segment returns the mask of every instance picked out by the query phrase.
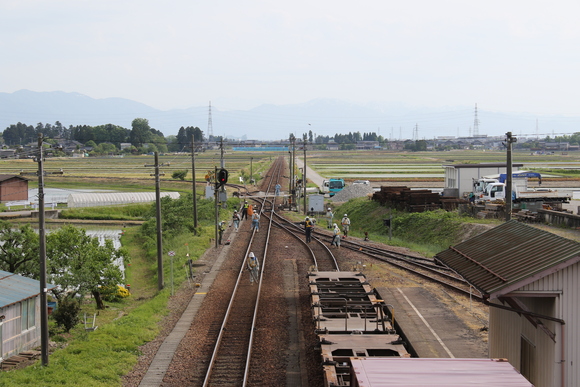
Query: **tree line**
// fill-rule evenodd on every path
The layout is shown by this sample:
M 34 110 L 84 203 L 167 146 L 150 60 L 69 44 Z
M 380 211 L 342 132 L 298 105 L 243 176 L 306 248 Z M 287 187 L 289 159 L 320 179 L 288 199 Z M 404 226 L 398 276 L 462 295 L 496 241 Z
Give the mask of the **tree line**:
M 192 136 L 195 142 L 201 142 L 205 139 L 200 128 L 189 126 L 180 128 L 177 135 L 165 137 L 162 132 L 150 127 L 148 120 L 143 118 L 137 118 L 132 121 L 131 129 L 111 124 L 93 126 L 81 125 L 65 127 L 58 120 L 54 125 L 39 123 L 34 127 L 20 122 L 11 125 L 2 132 L 4 143 L 9 146 L 17 146 L 35 142 L 39 134 L 48 139 L 58 139 L 76 141 L 85 145 L 91 142 L 90 146 L 105 144 L 113 145 L 115 150 L 120 150 L 121 143 L 130 143 L 133 151 L 148 151 L 143 146 L 157 147 L 160 152 L 170 151 L 175 152 L 190 147 Z M 112 150 L 111 146 L 105 147 L 108 151 Z

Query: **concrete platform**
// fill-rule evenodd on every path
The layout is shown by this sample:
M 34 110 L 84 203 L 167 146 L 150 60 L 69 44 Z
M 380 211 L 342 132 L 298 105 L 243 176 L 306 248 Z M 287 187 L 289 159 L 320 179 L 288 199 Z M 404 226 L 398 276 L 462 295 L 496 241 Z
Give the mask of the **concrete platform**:
M 428 291 L 421 287 L 404 287 L 402 288 L 377 288 L 377 290 L 386 303 L 394 306 L 395 325 L 398 331 L 411 346 L 410 351 L 422 358 L 487 358 L 487 346 L 483 344 L 481 339 L 451 310 Z

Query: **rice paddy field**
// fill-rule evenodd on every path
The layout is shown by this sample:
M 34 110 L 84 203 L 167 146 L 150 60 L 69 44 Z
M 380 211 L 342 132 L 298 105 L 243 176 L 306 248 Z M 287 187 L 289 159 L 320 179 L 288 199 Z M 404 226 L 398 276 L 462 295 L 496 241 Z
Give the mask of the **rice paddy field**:
M 475 150 L 462 150 L 442 152 L 398 152 L 379 150 L 360 150 L 356 151 L 307 151 L 308 165 L 324 178 L 341 177 L 348 181 L 359 180 L 369 180 L 373 182 L 416 182 L 426 181 L 443 183 L 443 165 L 459 163 L 486 163 L 507 161 L 505 152 L 494 152 Z M 70 158 L 47 158 L 44 164 L 46 174 L 45 183 L 47 187 L 117 189 L 122 185 L 126 190 L 145 191 L 154 190 L 154 156 L 150 155 L 138 156 Z M 569 152 L 565 154 L 539 155 L 515 151 L 512 162 L 524 164 L 521 169 L 531 169 L 542 173 L 547 177 L 568 178 L 573 179 L 580 178 L 580 153 Z M 241 183 L 241 176 L 248 182 L 250 171 L 257 181 L 273 160 L 281 155 L 289 159 L 288 152 L 231 151 L 224 151 L 224 167 L 230 172 L 229 183 Z M 191 153 L 160 155 L 162 190 L 190 190 L 192 163 Z M 12 160 L 2 159 L 0 163 L 0 174 L 27 174 L 31 188 L 35 187 L 35 175 L 39 165 L 32 160 Z M 217 151 L 206 151 L 195 155 L 196 181 L 202 181 L 208 173 L 221 166 L 221 153 Z M 174 171 L 189 170 L 184 182 L 171 178 Z M 301 151 L 296 153 L 297 157 L 304 157 Z
M 312 152 L 307 156 L 309 166 L 319 174 L 325 177 L 341 177 L 348 181 L 359 180 L 369 180 L 373 182 L 398 181 L 402 182 L 411 181 L 426 181 L 443 182 L 444 171 L 443 165 L 456 164 L 469 164 L 506 162 L 506 153 L 474 150 L 463 150 L 440 152 L 397 152 L 378 150 L 359 151 Z M 522 169 L 536 170 L 548 177 L 571 178 L 576 178 L 580 176 L 580 153 L 573 153 L 546 155 L 533 155 L 528 152 L 513 152 L 513 163 L 523 165 Z

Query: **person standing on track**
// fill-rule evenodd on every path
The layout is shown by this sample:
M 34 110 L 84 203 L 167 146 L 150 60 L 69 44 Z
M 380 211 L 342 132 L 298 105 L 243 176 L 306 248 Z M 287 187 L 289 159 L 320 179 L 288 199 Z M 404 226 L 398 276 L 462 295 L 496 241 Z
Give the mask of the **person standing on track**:
M 249 205 L 246 199 L 242 207 L 242 214 L 241 219 L 248 219 L 248 209 Z
M 327 218 L 327 228 L 330 229 L 334 227 L 332 227 L 333 221 L 333 217 L 334 215 L 330 207 L 327 210 L 326 216 Z
M 305 230 L 306 242 L 309 243 L 311 242 L 311 238 L 313 226 L 313 221 L 308 217 L 306 217 L 304 223 Z
M 259 263 L 253 252 L 250 252 L 248 256 L 247 265 L 247 267 L 250 273 L 250 282 L 252 285 L 259 280 Z
M 344 216 L 341 221 L 344 233 L 344 237 L 342 238 L 345 238 L 345 240 L 348 235 L 348 230 L 349 232 L 351 222 L 346 213 Z
M 259 225 L 260 215 L 258 210 L 257 210 L 252 213 L 252 220 L 251 227 L 252 231 L 254 229 L 257 231 L 255 232 L 259 232 Z
M 280 194 L 281 186 L 279 183 L 275 185 L 275 196 L 279 196 Z
M 233 216 L 232 219 L 235 229 L 236 233 L 238 231 L 240 222 L 240 216 L 237 210 L 234 210 Z
M 338 249 L 340 246 L 340 229 L 336 223 L 334 223 L 333 226 L 333 238 L 331 243 L 331 247 L 335 245 Z

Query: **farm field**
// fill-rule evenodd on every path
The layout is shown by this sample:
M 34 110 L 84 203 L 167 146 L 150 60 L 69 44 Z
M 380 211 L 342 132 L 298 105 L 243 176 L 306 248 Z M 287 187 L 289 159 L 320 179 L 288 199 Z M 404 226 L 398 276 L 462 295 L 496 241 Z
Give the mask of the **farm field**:
M 469 150 L 463 150 L 443 152 L 414 152 L 364 151 L 358 151 L 323 152 L 315 151 L 307 156 L 309 166 L 323 177 L 341 177 L 348 181 L 359 180 L 370 180 L 374 186 L 396 182 L 418 183 L 425 182 L 429 186 L 443 186 L 444 169 L 442 165 L 462 163 L 468 164 L 506 162 L 506 152 L 496 152 Z M 577 180 L 580 176 L 580 153 L 575 153 L 547 155 L 532 155 L 528 152 L 513 152 L 513 163 L 523 164 L 522 169 L 532 169 L 552 178 Z
M 443 185 L 443 165 L 458 163 L 480 163 L 505 162 L 505 152 L 494 152 L 474 150 L 463 150 L 440 152 L 396 152 L 379 150 L 339 151 L 316 151 L 307 152 L 308 165 L 324 178 L 341 177 L 350 182 L 356 180 L 370 180 L 374 186 L 394 184 L 404 182 L 411 186 L 439 187 Z M 130 156 L 122 157 L 47 158 L 44 164 L 46 174 L 45 187 L 79 189 L 95 188 L 128 191 L 154 191 L 154 157 L 150 155 Z M 580 153 L 545 155 L 532 155 L 528 152 L 513 152 L 513 162 L 525 164 L 522 169 L 534 169 L 547 177 L 563 180 L 580 180 Z M 288 156 L 287 152 L 250 152 L 232 151 L 228 149 L 224 153 L 224 166 L 229 172 L 229 182 L 236 184 L 249 181 L 250 171 L 257 181 L 273 159 L 281 155 Z M 161 190 L 190 191 L 192 163 L 191 153 L 160 155 Z M 17 174 L 24 172 L 30 180 L 30 188 L 37 187 L 34 175 L 38 167 L 33 160 L 6 160 L 0 160 L 0 174 Z M 220 152 L 212 150 L 195 154 L 196 181 L 203 181 L 207 173 L 221 166 Z M 171 178 L 174 172 L 188 170 L 184 181 Z M 303 153 L 296 151 L 296 157 L 303 157 Z M 53 173 L 62 171 L 62 175 Z

